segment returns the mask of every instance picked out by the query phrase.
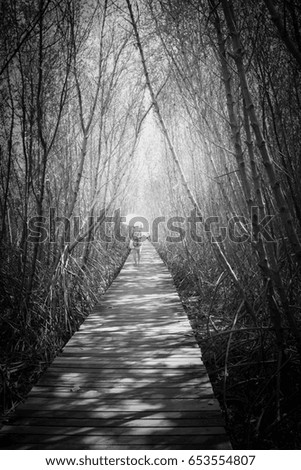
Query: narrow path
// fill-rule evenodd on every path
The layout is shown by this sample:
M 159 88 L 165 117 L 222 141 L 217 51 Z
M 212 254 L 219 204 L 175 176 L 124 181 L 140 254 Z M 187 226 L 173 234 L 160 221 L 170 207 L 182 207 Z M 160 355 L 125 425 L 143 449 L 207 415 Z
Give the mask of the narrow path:
M 214 396 L 209 379 L 200 357 L 200 352 L 168 271 L 151 244 L 147 242 L 143 246 L 142 264 L 135 268 L 130 255 L 121 272 L 103 298 L 99 305 L 69 342 L 60 356 L 56 358 L 48 370 L 30 393 L 25 403 L 20 406 L 9 424 L 0 430 L 0 447 L 5 449 L 231 449 L 218 403 Z

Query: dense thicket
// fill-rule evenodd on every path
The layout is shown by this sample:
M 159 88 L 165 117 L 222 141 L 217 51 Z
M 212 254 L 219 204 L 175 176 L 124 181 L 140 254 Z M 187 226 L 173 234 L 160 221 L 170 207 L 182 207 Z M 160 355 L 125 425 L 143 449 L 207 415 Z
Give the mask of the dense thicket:
M 129 63 L 128 43 L 131 37 L 113 12 L 111 2 L 94 2 L 41 0 L 37 1 L 1 1 L 0 100 L 1 131 L 0 138 L 1 166 L 0 170 L 1 214 L 0 240 L 1 246 L 1 328 L 1 387 L 3 408 L 8 408 L 18 401 L 23 382 L 42 369 L 82 321 L 118 270 L 127 252 L 124 243 L 106 238 L 105 215 L 113 215 L 127 191 L 127 181 L 137 137 L 141 103 L 139 77 L 133 65 Z

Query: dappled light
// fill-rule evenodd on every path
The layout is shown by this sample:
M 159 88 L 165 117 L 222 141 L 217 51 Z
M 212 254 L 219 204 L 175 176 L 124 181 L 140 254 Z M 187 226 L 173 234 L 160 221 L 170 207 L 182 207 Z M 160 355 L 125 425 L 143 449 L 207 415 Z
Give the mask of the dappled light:
M 38 449 L 40 444 L 49 449 L 55 443 L 63 448 L 109 448 L 136 447 L 139 441 L 142 448 L 207 448 L 230 447 L 225 431 L 219 404 L 215 398 L 206 370 L 201 360 L 200 352 L 169 274 L 150 243 L 145 241 L 143 252 L 143 260 L 138 272 L 132 270 L 132 260 L 128 259 L 119 275 L 94 311 L 31 391 L 24 404 L 19 407 L 7 426 L 3 428 L 4 445 L 21 449 Z

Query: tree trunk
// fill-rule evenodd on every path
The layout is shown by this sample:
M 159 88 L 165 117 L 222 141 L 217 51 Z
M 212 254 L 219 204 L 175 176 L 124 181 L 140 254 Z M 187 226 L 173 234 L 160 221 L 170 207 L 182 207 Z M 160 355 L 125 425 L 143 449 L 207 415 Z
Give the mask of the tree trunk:
M 260 153 L 279 211 L 283 225 L 285 229 L 298 263 L 301 267 L 301 245 L 294 227 L 294 222 L 289 208 L 286 202 L 270 156 L 266 145 L 255 109 L 246 76 L 243 60 L 243 50 L 235 23 L 232 5 L 229 0 L 222 0 L 222 4 L 225 17 L 232 40 L 233 51 L 242 91 L 246 106 L 247 111 L 249 115 L 254 134 L 256 139 L 256 143 Z

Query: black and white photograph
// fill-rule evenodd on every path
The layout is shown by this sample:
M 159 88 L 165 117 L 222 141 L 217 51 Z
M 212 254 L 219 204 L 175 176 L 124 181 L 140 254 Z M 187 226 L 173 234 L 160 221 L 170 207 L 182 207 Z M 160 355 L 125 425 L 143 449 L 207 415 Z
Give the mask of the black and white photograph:
M 301 446 L 301 3 L 297 0 L 0 0 L 0 454 L 5 468 L 43 469 L 62 466 L 156 466 L 186 470 L 192 467 L 239 467 L 261 469 L 274 466 L 271 460 L 259 466 L 261 456 L 300 456 Z M 29 461 L 39 455 L 39 464 Z

